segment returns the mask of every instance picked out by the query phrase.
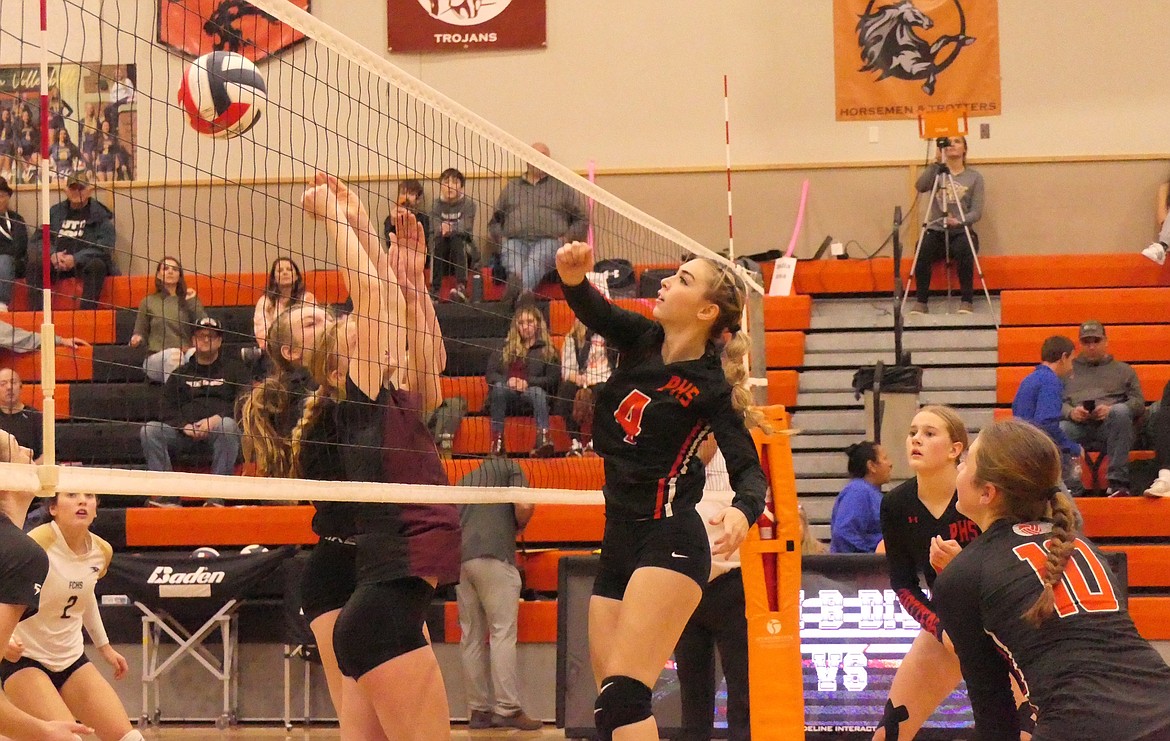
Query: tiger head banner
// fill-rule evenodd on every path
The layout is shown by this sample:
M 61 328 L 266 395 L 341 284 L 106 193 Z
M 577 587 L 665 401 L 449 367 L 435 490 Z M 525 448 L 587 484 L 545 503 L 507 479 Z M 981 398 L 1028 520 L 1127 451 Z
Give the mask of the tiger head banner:
M 834 44 L 837 121 L 913 119 L 924 113 L 951 110 L 973 117 L 1000 115 L 1001 105 L 998 0 L 834 0 Z

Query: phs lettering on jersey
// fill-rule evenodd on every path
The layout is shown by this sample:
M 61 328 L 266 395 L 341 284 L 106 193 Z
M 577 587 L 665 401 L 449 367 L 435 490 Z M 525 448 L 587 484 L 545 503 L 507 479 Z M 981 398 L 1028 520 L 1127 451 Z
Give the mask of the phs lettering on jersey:
M 700 391 L 697 385 L 676 375 L 672 375 L 669 381 L 664 385 L 656 390 L 660 392 L 665 391 L 678 400 L 683 407 L 689 407 L 690 403 L 699 395 Z

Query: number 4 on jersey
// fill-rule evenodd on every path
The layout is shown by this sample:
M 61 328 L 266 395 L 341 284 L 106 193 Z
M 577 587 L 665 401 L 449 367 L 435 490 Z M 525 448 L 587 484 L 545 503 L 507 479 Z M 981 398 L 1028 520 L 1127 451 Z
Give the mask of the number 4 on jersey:
M 614 414 L 615 419 L 626 434 L 623 441 L 629 444 L 635 444 L 638 436 L 642 431 L 641 423 L 644 410 L 646 406 L 651 400 L 649 396 L 635 388 L 624 398 L 617 408 Z

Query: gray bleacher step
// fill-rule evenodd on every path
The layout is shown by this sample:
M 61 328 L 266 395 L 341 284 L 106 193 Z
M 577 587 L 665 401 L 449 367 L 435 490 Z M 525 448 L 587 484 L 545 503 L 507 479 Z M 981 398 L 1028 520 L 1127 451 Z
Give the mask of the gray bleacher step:
M 931 389 L 925 390 L 920 394 L 920 403 L 925 404 L 929 403 L 959 406 L 980 406 L 995 405 L 995 389 L 975 390 L 968 389 L 950 390 Z M 823 392 L 798 393 L 797 406 L 801 408 L 860 408 L 862 402 L 856 399 L 852 391 Z
M 817 299 L 812 304 L 810 330 L 836 330 L 845 328 L 866 329 L 889 329 L 893 327 L 893 303 L 890 297 L 877 298 Z M 1000 302 L 997 296 L 992 296 L 992 310 L 988 308 L 985 297 L 979 295 L 976 300 L 974 314 L 962 315 L 955 313 L 958 307 L 957 300 L 953 299 L 949 305 L 951 313 L 946 313 L 948 305 L 944 298 L 932 298 L 930 304 L 931 313 L 923 315 L 905 315 L 905 324 L 908 328 L 931 327 L 984 327 L 993 326 L 1000 315 Z
M 961 351 L 994 350 L 998 347 L 997 331 L 993 329 L 921 330 L 903 332 L 903 349 L 915 352 L 945 350 Z M 893 351 L 893 332 L 870 331 L 866 332 L 849 331 L 845 332 L 830 332 L 808 333 L 805 340 L 805 354 L 873 351 Z
M 923 375 L 923 388 L 930 390 L 936 389 L 945 390 L 970 389 L 975 390 L 996 389 L 996 368 L 967 368 L 961 369 L 939 368 L 927 368 Z M 799 393 L 851 390 L 852 379 L 856 369 L 847 370 L 806 370 L 799 374 Z
M 810 531 L 814 539 L 827 543 L 831 537 L 830 528 L 827 523 L 824 524 L 810 523 Z
M 799 500 L 805 511 L 809 519 L 810 523 L 829 523 L 831 520 L 831 515 L 835 497 L 825 497 L 821 496 L 813 497 L 807 497 L 801 496 Z
M 837 451 L 843 451 L 845 447 L 860 440 L 855 434 L 847 433 L 812 434 L 803 433 L 794 435 L 790 439 L 791 447 L 794 453 L 798 452 L 828 450 Z
M 845 456 L 840 456 L 841 463 L 840 470 L 836 477 L 829 478 L 815 477 L 797 477 L 797 491 L 800 498 L 822 496 L 835 497 L 849 480 L 845 475 Z
M 832 475 L 839 475 L 845 471 L 846 461 L 843 455 L 839 453 L 806 453 L 794 454 L 793 459 L 794 470 L 797 477 L 820 477 Z
M 822 434 L 848 434 L 863 435 L 866 427 L 865 417 L 862 408 L 843 410 L 824 410 L 798 411 L 794 413 L 792 427 L 805 433 Z M 990 424 L 994 418 L 994 408 L 963 409 L 961 415 L 971 431 L 977 431 Z
M 915 351 L 912 360 L 915 365 L 924 367 L 935 366 L 951 367 L 958 366 L 994 366 L 998 359 L 998 351 L 993 349 L 966 351 L 951 350 L 935 351 Z M 843 352 L 805 353 L 804 368 L 855 368 L 875 364 L 879 359 L 888 364 L 894 363 L 892 346 L 889 350 L 875 350 L 855 352 Z

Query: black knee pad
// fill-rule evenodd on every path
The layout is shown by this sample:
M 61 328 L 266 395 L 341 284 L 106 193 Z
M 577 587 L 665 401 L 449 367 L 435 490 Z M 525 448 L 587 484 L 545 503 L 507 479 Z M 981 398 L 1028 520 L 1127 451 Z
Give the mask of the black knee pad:
M 334 628 L 334 648 L 340 670 L 344 675 L 355 679 L 397 657 L 428 645 L 423 630 L 433 588 L 425 580 L 414 578 L 406 578 L 390 582 L 359 585 L 339 615 Z
M 886 741 L 898 741 L 899 737 L 901 723 L 909 718 L 909 714 L 905 705 L 893 706 L 892 701 L 887 700 L 882 718 L 878 727 L 886 730 Z
M 612 734 L 615 729 L 652 717 L 652 690 L 644 684 L 628 676 L 616 675 L 604 678 L 595 705 L 595 724 L 601 741 L 612 741 Z

